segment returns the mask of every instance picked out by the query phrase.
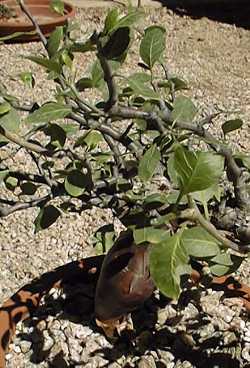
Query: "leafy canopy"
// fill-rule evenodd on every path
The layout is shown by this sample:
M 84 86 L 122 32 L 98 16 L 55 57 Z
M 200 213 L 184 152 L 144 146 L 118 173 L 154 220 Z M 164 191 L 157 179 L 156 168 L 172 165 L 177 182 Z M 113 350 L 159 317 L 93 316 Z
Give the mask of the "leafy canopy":
M 94 206 L 111 209 L 113 213 L 125 226 L 133 229 L 134 240 L 137 245 L 148 243 L 151 247 L 150 266 L 152 276 L 156 284 L 163 293 L 172 298 L 178 298 L 181 290 L 181 278 L 191 272 L 190 262 L 203 260 L 214 275 L 222 275 L 239 266 L 241 257 L 232 257 L 228 248 L 234 248 L 239 239 L 234 243 L 225 238 L 216 227 L 223 228 L 220 215 L 218 211 L 221 198 L 226 198 L 225 180 L 231 183 L 235 206 L 243 213 L 249 204 L 249 189 L 246 182 L 242 182 L 242 171 L 249 180 L 250 156 L 240 152 L 233 152 L 227 145 L 227 136 L 244 125 L 240 119 L 232 117 L 221 124 L 221 135 L 213 136 L 208 130 L 209 123 L 218 115 L 200 119 L 197 108 L 187 92 L 187 82 L 174 75 L 170 75 L 165 64 L 169 57 L 166 51 L 167 35 L 165 28 L 160 25 L 149 26 L 142 32 L 138 30 L 138 25 L 143 16 L 142 10 L 131 8 L 123 15 L 115 8 L 108 12 L 101 32 L 95 31 L 89 36 L 78 38 L 75 24 L 70 23 L 62 27 L 57 27 L 44 44 L 44 52 L 38 55 L 29 55 L 25 57 L 46 71 L 48 79 L 55 82 L 54 95 L 40 106 L 35 97 L 28 107 L 9 92 L 7 87 L 0 85 L 0 143 L 13 153 L 15 147 L 22 147 L 33 160 L 37 170 L 25 172 L 25 168 L 14 169 L 3 159 L 0 164 L 0 182 L 9 197 L 17 199 L 0 207 L 0 216 L 5 216 L 21 208 L 38 207 L 38 212 L 33 224 L 36 232 L 51 227 L 64 212 L 81 212 Z M 96 232 L 93 240 L 98 253 L 109 249 L 115 239 L 113 226 L 106 226 Z M 20 75 L 20 80 L 28 88 L 34 88 L 37 80 L 30 70 L 24 70 Z M 139 65 L 133 65 L 131 74 L 126 73 L 131 50 L 138 54 Z M 82 67 L 76 64 L 76 54 L 88 54 L 89 65 Z M 60 0 L 53 0 L 52 8 L 61 14 L 65 11 Z M 226 229 L 236 236 L 233 217 L 232 223 L 226 221 Z

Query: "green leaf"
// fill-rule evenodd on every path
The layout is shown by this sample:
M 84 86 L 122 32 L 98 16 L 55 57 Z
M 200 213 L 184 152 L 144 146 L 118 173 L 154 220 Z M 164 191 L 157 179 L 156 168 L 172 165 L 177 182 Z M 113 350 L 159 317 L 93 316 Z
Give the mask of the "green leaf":
M 222 128 L 224 135 L 228 134 L 228 133 L 241 128 L 243 124 L 243 121 L 240 119 L 231 119 L 233 120 L 229 120 L 224 123 L 223 122 Z
M 215 264 L 210 266 L 210 270 L 212 274 L 218 277 L 228 274 L 230 270 L 230 267 L 228 266 L 217 264 Z
M 134 240 L 136 244 L 139 244 L 147 242 L 154 244 L 160 243 L 167 240 L 170 236 L 169 232 L 163 229 L 158 229 L 154 227 L 146 227 L 144 228 L 135 229 L 134 228 L 133 233 Z
M 189 151 L 185 148 L 183 146 L 179 146 L 175 151 L 175 158 L 174 163 L 178 176 L 179 183 L 181 190 L 182 195 L 206 189 L 213 185 L 218 183 L 224 169 L 224 159 L 222 156 L 208 152 L 193 152 Z
M 52 102 L 50 102 L 43 105 L 43 106 L 36 110 L 32 113 L 25 119 L 26 123 L 31 123 L 29 124 L 38 123 L 42 123 L 50 122 L 50 121 L 64 118 L 71 113 L 72 109 L 71 106 L 56 103 Z
M 11 106 L 8 102 L 4 102 L 0 104 L 0 115 L 3 115 L 7 113 L 11 110 Z
M 157 81 L 157 85 L 159 88 L 163 88 L 168 89 L 168 92 L 173 91 L 177 92 L 177 91 L 189 89 L 186 82 L 176 77 L 172 77 L 167 80 L 166 79 Z
M 175 166 L 175 157 L 174 153 L 173 153 L 169 155 L 169 158 L 167 162 L 167 167 L 168 175 L 171 181 L 175 186 L 178 185 L 178 177 L 177 172 Z
M 180 199 L 180 191 L 176 190 L 172 190 L 168 196 L 167 197 L 168 203 L 171 204 L 176 204 L 178 199 L 178 203 L 181 204 L 187 204 L 187 200 L 186 197 L 184 197 Z
M 91 73 L 91 77 L 94 89 L 95 88 L 100 88 L 104 85 L 105 87 L 106 85 L 104 82 L 104 77 L 102 68 L 99 60 L 97 60 L 92 64 Z M 110 60 L 109 63 L 111 68 L 113 72 L 117 71 L 121 64 L 119 61 L 114 60 Z
M 11 109 L 7 114 L 0 116 L 0 126 L 9 131 L 15 133 L 17 133 L 19 129 L 20 121 L 19 115 L 15 109 L 11 108 Z M 0 142 L 3 143 L 9 142 L 10 141 L 0 134 Z
M 93 87 L 97 87 L 97 89 L 100 85 L 101 81 L 103 81 L 103 71 L 100 64 L 99 60 L 96 60 L 93 64 L 91 71 L 91 75 L 92 79 Z
M 153 279 L 155 283 L 157 288 L 159 288 L 162 293 L 168 297 L 174 299 L 178 299 L 180 292 L 180 276 L 185 272 L 189 259 L 181 240 L 181 234 L 177 232 L 177 234 L 168 238 L 167 240 L 152 247 L 150 255 L 150 272 Z
M 192 122 L 197 112 L 197 109 L 193 103 L 190 99 L 184 96 L 178 96 L 174 101 L 173 105 L 173 109 L 171 113 L 171 117 L 172 121 L 177 121 Z
M 27 35 L 35 35 L 36 33 L 36 31 L 31 31 L 27 32 L 15 32 L 5 36 L 1 37 L 0 38 L 0 43 L 6 41 L 22 36 Z
M 168 196 L 166 194 L 162 193 L 153 193 L 149 195 L 144 199 L 143 204 L 145 206 L 151 205 L 156 203 L 160 205 L 162 205 L 168 202 L 167 200 Z
M 67 192 L 67 193 L 73 197 L 78 197 L 82 195 L 85 191 L 86 189 L 88 190 L 91 184 L 91 179 L 89 175 L 82 172 L 76 169 L 72 169 L 69 173 L 65 179 L 64 185 Z
M 5 179 L 8 175 L 9 174 L 9 170 L 1 170 L 0 168 L 0 186 L 2 184 Z
M 69 51 L 72 52 L 79 52 L 84 53 L 90 51 L 95 51 L 96 47 L 93 43 L 91 39 L 86 40 L 88 41 L 82 42 L 75 42 L 70 46 Z
M 94 87 L 94 85 L 92 79 L 85 77 L 81 78 L 81 79 L 77 81 L 76 86 L 77 90 L 81 92 L 85 90 L 86 89 Z
M 173 77 L 168 80 L 169 84 L 173 84 L 174 88 L 175 91 L 184 90 L 188 89 L 187 83 L 181 79 L 176 77 Z M 170 86 L 171 88 L 171 85 Z
M 157 26 L 151 26 L 146 29 L 140 45 L 140 55 L 144 63 L 151 69 L 152 69 L 155 63 L 155 62 L 159 61 L 165 49 L 165 37 L 166 31 L 163 27 Z
M 35 233 L 36 233 L 41 230 L 43 230 L 51 226 L 57 220 L 61 213 L 60 212 L 56 207 L 52 205 L 49 205 L 42 208 L 41 209 L 39 213 L 34 222 L 35 228 Z
M 227 266 L 232 266 L 233 264 L 233 262 L 230 254 L 226 253 L 221 253 L 217 255 L 211 259 L 211 262 L 222 265 Z
M 115 233 L 113 224 L 109 224 L 103 226 L 97 230 L 91 240 L 95 249 L 96 254 L 98 255 L 102 254 L 107 253 L 114 243 L 115 239 Z
M 64 2 L 60 0 L 51 0 L 50 5 L 52 10 L 53 10 L 57 13 L 61 15 L 64 15 Z
M 130 41 L 130 29 L 127 27 L 122 27 L 124 28 L 119 28 L 112 33 L 109 38 L 109 39 L 102 49 L 103 56 L 108 60 L 113 59 L 119 58 L 127 49 L 129 45 Z
M 133 74 L 129 77 L 129 80 L 133 81 L 135 83 L 143 84 L 149 82 L 151 82 L 151 77 L 148 73 L 142 72 L 138 72 Z
M 57 124 L 49 124 L 44 130 L 45 134 L 51 137 L 50 146 L 52 146 L 52 148 L 61 148 L 64 146 L 66 139 L 66 134 L 64 129 Z
M 203 205 L 213 198 L 214 197 L 218 200 L 219 200 L 221 192 L 221 189 L 218 184 L 215 184 L 210 187 L 204 190 L 192 193 L 192 197 L 203 204 Z
M 112 30 L 115 26 L 117 24 L 119 13 L 117 8 L 113 8 L 113 9 L 109 11 L 106 17 L 105 22 L 104 30 L 104 34 L 106 34 Z
M 212 257 L 218 255 L 220 251 L 220 248 L 216 239 L 209 234 L 206 230 L 199 226 L 197 226 L 189 229 L 185 229 L 182 234 L 182 241 L 188 255 L 198 258 L 203 258 Z
M 99 142 L 103 140 L 102 134 L 98 131 L 94 130 L 90 130 L 89 132 L 78 139 L 75 144 L 75 147 L 82 145 L 87 145 L 90 150 L 95 149 Z
M 110 32 L 122 27 L 129 27 L 131 26 L 139 20 L 144 14 L 144 12 L 140 10 L 136 9 L 131 11 L 125 16 L 121 17 L 113 28 L 110 29 Z
M 34 195 L 36 192 L 38 187 L 34 184 L 31 182 L 25 182 L 21 184 L 20 187 L 22 191 L 22 194 L 29 195 Z
M 115 239 L 116 236 L 114 231 L 109 231 L 111 232 L 105 232 L 105 234 L 103 244 L 103 248 L 105 251 L 105 253 L 107 253 L 109 249 L 113 246 Z
M 79 131 L 79 126 L 74 123 L 70 123 L 68 122 L 66 123 L 60 123 L 60 126 L 64 131 L 67 137 L 69 137 L 75 134 Z
M 73 61 L 73 55 L 71 54 L 69 54 L 68 50 L 65 49 L 61 52 L 60 56 L 63 64 L 67 66 L 70 70 L 71 69 Z
M 29 88 L 33 88 L 35 85 L 35 80 L 32 73 L 30 72 L 23 72 L 19 74 L 20 78 L 24 84 L 28 86 Z
M 128 78 L 128 82 L 130 87 L 133 91 L 135 95 L 140 96 L 151 99 L 155 100 L 159 100 L 161 99 L 160 95 L 147 85 L 139 80 L 137 77 L 135 79 L 132 75 L 132 77 Z
M 209 214 L 208 203 L 211 199 L 215 198 L 219 203 L 220 199 L 222 190 L 220 186 L 217 184 L 215 184 L 210 187 L 204 190 L 192 193 L 192 196 L 195 200 L 200 202 L 203 206 L 204 210 L 204 214 L 207 220 L 209 220 Z
M 236 159 L 241 161 L 244 167 L 246 167 L 249 171 L 250 169 L 250 155 L 245 154 L 240 152 L 240 153 L 235 154 L 234 157 Z
M 56 74 L 60 74 L 62 70 L 62 67 L 57 61 L 48 59 L 48 58 L 37 56 L 27 56 L 26 59 L 30 60 L 44 67 L 49 71 L 52 71 L 56 73 Z
M 10 176 L 9 176 L 5 178 L 5 182 L 6 188 L 12 191 L 14 191 L 18 184 L 18 179 L 14 177 Z
M 147 128 L 147 122 L 143 119 L 134 119 L 133 121 L 139 131 L 145 132 Z
M 112 156 L 109 152 L 99 152 L 94 154 L 93 155 L 93 159 L 99 163 L 97 164 L 101 164 L 99 165 L 105 164 L 111 160 Z
M 156 169 L 159 164 L 161 155 L 156 145 L 157 144 L 153 144 L 144 154 L 140 161 L 138 170 L 138 174 L 142 181 L 146 182 L 147 181 L 152 178 L 153 175 Z
M 63 39 L 63 35 L 64 35 L 62 26 L 58 26 L 52 33 L 49 38 L 47 46 L 48 52 L 50 56 L 51 57 L 55 55 L 59 48 L 60 44 Z

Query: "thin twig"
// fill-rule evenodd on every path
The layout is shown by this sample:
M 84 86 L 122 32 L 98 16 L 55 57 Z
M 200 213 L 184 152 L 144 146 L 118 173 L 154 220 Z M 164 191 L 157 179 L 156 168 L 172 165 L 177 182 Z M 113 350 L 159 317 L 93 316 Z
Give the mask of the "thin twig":
M 32 23 L 46 51 L 47 51 L 48 57 L 50 57 L 47 46 L 48 43 L 46 38 L 43 34 L 39 25 L 35 18 L 30 12 L 28 8 L 25 4 L 23 0 L 17 0 L 19 5 L 20 5 L 21 9 L 26 15 Z M 57 80 L 61 87 L 62 87 L 63 91 L 65 91 L 67 90 L 67 86 L 62 76 L 58 76 Z M 68 96 L 64 96 L 65 100 L 65 102 L 68 104 L 72 104 L 70 103 L 70 99 Z
M 224 157 L 226 161 L 228 178 L 233 184 L 234 188 L 235 197 L 237 204 L 240 208 L 246 208 L 249 204 L 249 200 L 246 195 L 243 189 L 244 185 L 244 180 L 242 175 L 242 171 L 237 164 L 230 149 L 224 145 L 213 136 L 208 130 L 204 128 L 204 124 L 208 122 L 207 118 L 202 120 L 196 124 L 189 123 L 185 122 L 176 121 L 174 125 L 175 127 L 183 130 L 187 130 L 204 139 L 209 146 Z M 149 113 L 133 108 L 125 107 L 121 107 L 116 105 L 111 108 L 109 112 L 109 116 L 114 117 L 127 119 L 130 118 L 139 118 L 147 120 L 154 120 L 161 132 L 164 132 L 166 128 L 164 126 L 165 122 L 169 127 L 169 113 L 165 118 L 164 114 L 161 119 L 156 113 Z M 113 135 L 113 139 L 119 140 L 119 138 Z M 218 116 L 215 113 L 213 117 Z M 211 116 L 209 120 L 211 122 Z
M 33 152 L 29 152 L 31 157 L 35 163 L 40 174 L 45 180 L 48 186 L 51 188 L 54 186 L 52 185 L 56 185 L 56 182 L 53 183 L 50 177 L 47 176 L 44 169 L 43 168 L 39 159 Z
M 111 117 L 120 117 L 126 119 L 137 119 L 135 118 L 147 119 L 149 115 L 149 113 L 144 111 L 139 110 L 132 107 L 119 106 L 115 105 L 117 106 L 113 106 L 108 112 L 108 115 Z
M 0 127 L 0 134 L 1 134 L 10 141 L 18 145 L 27 149 L 35 152 L 41 154 L 46 155 L 50 152 L 47 149 L 37 144 L 26 141 L 25 139 L 20 136 L 5 129 L 1 126 Z
M 76 101 L 79 107 L 84 111 L 90 113 L 88 112 L 93 112 L 97 114 L 99 116 L 105 116 L 105 113 L 104 113 L 99 109 L 95 106 L 81 99 L 77 90 L 74 85 L 69 85 L 69 87 L 72 91 L 73 92 L 76 99 Z
M 158 116 L 156 112 L 152 112 L 148 115 L 150 116 L 145 120 L 148 120 L 154 122 L 159 131 L 159 132 L 164 133 L 165 133 L 167 129 L 166 128 L 163 120 Z
M 170 88 L 171 102 L 174 102 L 175 98 L 175 92 L 173 83 L 170 80 Z M 166 64 L 165 66 L 162 62 L 161 65 L 161 66 L 164 72 L 164 73 L 166 80 L 168 80 L 169 82 L 170 77 L 169 73 L 167 69 Z
M 113 152 L 114 159 L 116 163 L 116 164 L 113 169 L 114 169 L 114 176 L 117 177 L 119 176 L 119 167 L 123 167 L 123 163 L 121 153 L 118 146 L 110 136 L 106 134 L 103 134 L 105 140 L 110 148 L 111 152 Z
M 103 124 L 101 125 L 97 125 L 95 121 L 92 122 L 91 120 L 86 121 L 85 118 L 80 115 L 76 113 L 70 113 L 68 117 L 69 118 L 73 120 L 78 122 L 82 126 L 88 129 L 94 129 L 99 131 L 104 134 L 108 135 L 116 141 L 120 142 L 122 144 L 137 156 L 141 155 L 138 151 L 137 145 L 128 137 L 122 135 L 124 134 L 120 134 L 117 130 L 113 128 Z
M 11 206 L 11 207 L 0 206 L 0 217 L 5 217 L 17 211 L 27 209 L 32 207 L 36 207 L 40 205 L 45 202 L 45 203 L 52 198 L 52 195 L 50 194 L 43 197 L 34 199 L 30 201 L 26 202 L 13 202 Z M 1 198 L 0 200 L 0 204 L 2 202 Z
M 94 34 L 93 39 L 95 40 L 97 47 L 97 56 L 100 62 L 104 75 L 104 80 L 106 81 L 109 93 L 109 98 L 107 102 L 106 101 L 105 111 L 109 111 L 117 102 L 118 98 L 118 92 L 113 73 L 111 66 L 109 62 L 104 56 L 102 50 L 102 49 L 98 36 L 98 34 Z
M 27 173 L 19 171 L 9 171 L 9 175 L 19 180 L 20 181 L 29 181 L 34 182 L 40 184 L 47 184 L 47 183 L 44 177 L 40 175 L 29 173 Z
M 17 0 L 19 5 L 20 5 L 21 9 L 26 15 L 32 23 L 34 25 L 35 29 L 41 40 L 41 41 L 46 49 L 47 49 L 47 40 L 46 38 L 41 31 L 41 30 L 35 18 L 33 17 L 28 8 L 25 4 L 23 0 Z
M 190 208 L 193 209 L 192 218 L 190 218 L 190 219 L 198 221 L 203 228 L 211 235 L 220 242 L 225 247 L 231 249 L 240 253 L 245 253 L 249 252 L 250 248 L 250 245 L 247 245 L 241 246 L 233 242 L 222 235 L 211 222 L 206 220 L 201 213 L 198 207 L 193 199 L 190 195 L 188 195 L 188 199 Z

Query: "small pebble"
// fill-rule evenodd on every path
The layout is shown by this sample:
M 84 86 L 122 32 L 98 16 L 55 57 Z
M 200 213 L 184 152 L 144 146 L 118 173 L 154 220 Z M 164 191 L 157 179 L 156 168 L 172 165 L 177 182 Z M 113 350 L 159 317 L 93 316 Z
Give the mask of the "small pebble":
M 250 344 L 246 344 L 244 348 L 242 350 L 241 354 L 243 359 L 245 359 L 249 364 L 250 360 Z
M 175 358 L 173 354 L 171 352 L 160 349 L 157 349 L 157 352 L 160 358 L 164 363 L 168 363 L 173 361 Z
M 5 358 L 7 361 L 11 359 L 12 359 L 13 355 L 12 353 L 7 353 L 5 356 Z
M 27 341 L 21 341 L 19 344 L 20 348 L 22 352 L 23 353 L 25 354 L 26 353 L 31 349 L 32 343 L 33 342 Z
M 154 358 L 151 356 L 145 356 L 147 357 L 142 357 L 140 360 L 138 364 L 138 368 L 156 368 L 156 366 Z
M 43 332 L 44 341 L 43 350 L 45 350 L 46 351 L 51 349 L 54 344 L 54 341 L 50 336 L 47 330 L 46 330 L 44 331 Z
M 16 345 L 15 346 L 14 344 L 13 349 L 14 352 L 19 354 L 21 351 L 21 350 L 20 346 Z

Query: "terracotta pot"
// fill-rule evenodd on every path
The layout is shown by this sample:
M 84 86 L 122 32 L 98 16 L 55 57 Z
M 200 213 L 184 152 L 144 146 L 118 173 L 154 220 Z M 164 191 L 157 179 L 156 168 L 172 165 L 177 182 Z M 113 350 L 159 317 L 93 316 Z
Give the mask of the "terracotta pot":
M 64 25 L 69 17 L 74 16 L 75 12 L 73 6 L 69 4 L 64 2 L 65 15 L 61 15 L 53 11 L 50 7 L 50 0 L 25 0 L 25 5 L 27 6 L 31 13 L 37 20 L 43 34 L 47 36 L 58 26 Z M 29 32 L 34 30 L 34 28 L 30 21 L 17 4 L 15 0 L 0 0 L 1 4 L 5 4 L 16 12 L 17 17 L 13 17 L 8 19 L 0 18 L 0 37 L 10 35 L 16 32 Z M 27 35 L 25 34 L 12 40 L 17 41 L 40 40 L 37 35 Z

